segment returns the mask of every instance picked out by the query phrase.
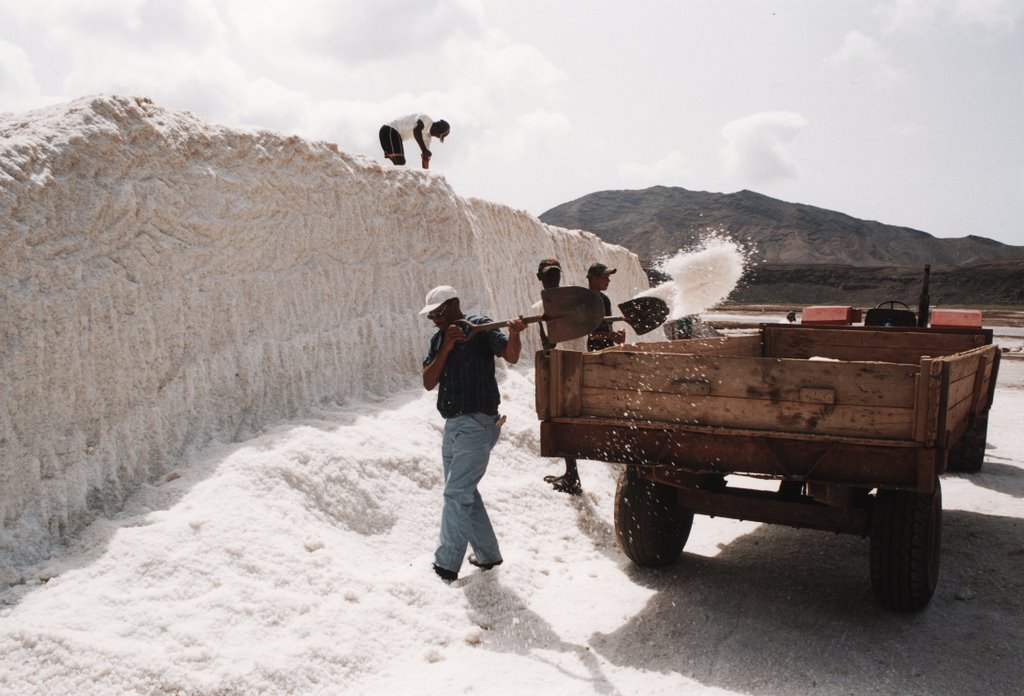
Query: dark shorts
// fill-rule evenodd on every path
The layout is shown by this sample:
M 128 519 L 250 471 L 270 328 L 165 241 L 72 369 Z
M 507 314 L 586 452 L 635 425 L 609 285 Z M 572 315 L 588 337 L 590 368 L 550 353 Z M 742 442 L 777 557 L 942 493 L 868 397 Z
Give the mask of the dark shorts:
M 404 156 L 404 150 L 401 136 L 397 130 L 387 125 L 383 125 L 379 132 L 380 143 L 386 156 L 396 154 Z

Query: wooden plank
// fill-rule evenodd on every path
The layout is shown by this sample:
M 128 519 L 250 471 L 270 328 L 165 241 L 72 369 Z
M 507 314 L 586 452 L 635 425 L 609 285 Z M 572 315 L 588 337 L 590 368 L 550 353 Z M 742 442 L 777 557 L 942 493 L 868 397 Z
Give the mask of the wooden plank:
M 661 464 L 667 466 L 665 476 L 677 468 L 688 474 L 745 474 L 868 487 L 883 487 L 916 490 L 919 484 L 920 448 L 895 443 L 856 444 L 829 438 L 805 439 L 787 439 L 764 433 L 741 432 L 736 430 L 701 431 L 682 428 L 641 427 L 630 423 L 613 427 L 606 421 L 590 421 L 575 419 L 568 421 L 546 421 L 541 424 L 541 456 L 575 456 L 582 459 L 645 465 Z
M 949 438 L 949 434 L 955 430 L 961 432 L 966 429 L 966 424 L 969 420 L 972 401 L 969 394 L 968 397 L 954 404 L 949 405 L 946 410 L 945 427 L 947 434 L 948 447 L 952 445 L 952 441 Z
M 939 428 L 939 406 L 941 386 L 942 363 L 931 359 L 922 359 L 919 372 L 918 393 L 916 410 L 917 420 L 914 439 L 928 447 L 934 446 Z
M 834 389 L 812 388 L 800 388 L 800 401 L 807 403 L 817 403 L 829 405 L 836 405 L 836 395 Z
M 974 398 L 971 409 L 972 418 L 984 410 L 984 406 L 988 396 L 988 382 L 991 376 L 994 360 L 994 354 L 987 353 L 979 356 L 979 366 L 975 373 Z
M 622 349 L 634 352 L 647 353 L 719 355 L 745 356 L 754 357 L 762 355 L 761 336 L 753 335 L 751 336 L 734 336 L 641 343 L 622 347 Z
M 872 439 L 859 436 L 843 436 L 785 431 L 770 431 L 735 428 L 725 429 L 697 424 L 672 424 L 644 422 L 610 418 L 597 419 L 582 416 L 575 418 L 559 418 L 552 421 L 561 424 L 610 427 L 637 430 L 650 430 L 692 433 L 759 438 L 768 437 L 779 440 L 795 440 L 856 445 L 891 448 L 918 448 L 920 443 L 910 440 Z
M 968 410 L 972 401 L 975 388 L 975 374 L 969 374 L 956 381 L 949 384 L 947 400 L 949 409 L 953 408 L 965 401 L 968 405 Z
M 551 395 L 550 366 L 551 360 L 546 351 L 541 350 L 536 353 L 535 358 L 535 406 L 537 414 L 539 420 L 546 420 L 552 417 L 549 405 Z
M 675 380 L 673 392 L 682 395 L 709 395 L 711 392 L 711 386 L 709 381 L 705 378 L 689 379 L 682 378 Z
M 929 398 L 929 409 L 934 409 L 936 413 L 935 425 L 936 429 L 934 440 L 934 447 L 947 447 L 946 428 L 948 401 L 948 373 L 949 363 L 940 359 L 936 359 L 931 366 L 932 371 L 936 378 L 933 382 L 932 387 L 933 391 Z
M 996 349 L 994 346 L 982 346 L 982 347 L 954 355 L 942 356 L 940 359 L 950 363 L 950 380 L 957 381 L 973 375 L 976 371 L 978 366 L 977 357 L 983 357 Z
M 563 415 L 567 417 L 578 416 L 581 412 L 582 363 L 583 353 L 572 351 L 560 351 L 562 355 L 563 403 Z
M 548 418 L 556 418 L 564 415 L 563 404 L 563 392 L 564 384 L 562 372 L 563 355 L 567 352 L 554 349 L 548 355 L 550 368 L 549 383 Z
M 945 363 L 949 381 L 945 396 L 946 401 L 943 442 L 950 448 L 970 426 L 984 400 L 988 397 L 985 380 L 985 373 L 988 368 L 988 359 L 994 359 L 995 346 L 986 346 L 955 356 L 948 356 L 940 359 Z
M 915 380 L 915 419 L 913 439 L 918 442 L 925 443 L 928 435 L 928 426 L 927 419 L 929 415 L 928 405 L 930 376 L 930 360 L 923 360 Z
M 765 343 L 772 351 L 766 354 L 772 357 L 807 358 L 817 356 L 849 361 L 868 359 L 887 362 L 918 363 L 923 356 L 939 356 L 962 352 L 984 345 L 986 339 L 984 333 L 949 333 L 941 332 L 885 329 L 875 330 L 860 327 L 854 330 L 814 328 L 778 330 L 767 326 L 765 331 L 772 335 L 772 340 Z
M 884 363 L 855 363 L 759 358 L 688 356 L 605 352 L 585 356 L 583 360 L 583 388 L 622 389 L 630 392 L 689 393 L 706 393 L 725 397 L 759 399 L 769 401 L 819 401 L 802 396 L 815 389 L 832 390 L 835 404 L 862 406 L 880 406 L 913 409 L 915 397 L 915 380 L 918 368 Z M 707 391 L 700 385 L 707 384 Z
M 1002 358 L 1002 352 L 995 349 L 991 355 L 991 361 L 988 372 L 986 376 L 987 380 L 987 387 L 988 393 L 987 398 L 982 408 L 983 413 L 987 411 L 991 408 L 994 399 L 1000 363 Z
M 584 386 L 581 415 L 600 418 L 607 417 L 666 423 L 694 423 L 708 426 L 745 428 L 758 430 L 791 431 L 841 435 L 859 435 L 869 438 L 912 439 L 914 411 L 909 408 L 870 406 L 825 405 L 792 401 L 739 398 L 602 389 Z

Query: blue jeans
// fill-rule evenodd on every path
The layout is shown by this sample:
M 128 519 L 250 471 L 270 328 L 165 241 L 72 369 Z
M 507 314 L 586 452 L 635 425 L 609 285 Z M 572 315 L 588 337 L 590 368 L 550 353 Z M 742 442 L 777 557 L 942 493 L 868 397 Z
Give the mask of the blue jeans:
M 457 573 L 460 569 L 469 544 L 480 563 L 494 563 L 502 560 L 497 540 L 477 487 L 486 472 L 491 450 L 498 439 L 500 429 L 495 422 L 496 418 L 479 412 L 446 419 L 442 444 L 442 455 L 445 489 L 438 548 L 435 553 L 435 565 Z

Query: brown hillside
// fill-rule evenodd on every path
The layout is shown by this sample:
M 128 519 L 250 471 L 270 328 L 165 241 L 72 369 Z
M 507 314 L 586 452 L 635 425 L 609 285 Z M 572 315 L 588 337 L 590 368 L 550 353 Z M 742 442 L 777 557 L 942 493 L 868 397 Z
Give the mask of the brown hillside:
M 922 231 L 854 218 L 839 212 L 777 200 L 748 190 L 730 194 L 699 192 L 659 186 L 643 190 L 597 192 L 553 208 L 540 216 L 541 221 L 563 227 L 587 230 L 637 253 L 645 267 L 652 268 L 658 259 L 692 247 L 712 232 L 726 235 L 748 248 L 753 263 L 740 287 L 730 296 L 729 301 L 753 303 L 847 303 L 870 304 L 890 299 L 916 303 L 925 264 L 932 266 L 932 296 L 935 303 L 971 305 L 1010 305 L 1024 303 L 1024 249 L 977 236 L 941 239 Z
M 645 190 L 600 191 L 550 209 L 539 217 L 546 223 L 594 232 L 607 241 L 631 248 L 648 267 L 655 259 L 692 246 L 711 231 L 723 232 L 752 250 L 752 257 L 765 264 L 840 265 L 859 267 L 918 267 L 928 263 L 935 267 L 951 267 L 1024 259 L 1024 249 L 977 236 L 941 239 L 919 230 L 858 219 L 842 213 L 802 204 L 786 202 L 746 190 L 730 194 L 690 191 L 685 189 L 656 186 Z

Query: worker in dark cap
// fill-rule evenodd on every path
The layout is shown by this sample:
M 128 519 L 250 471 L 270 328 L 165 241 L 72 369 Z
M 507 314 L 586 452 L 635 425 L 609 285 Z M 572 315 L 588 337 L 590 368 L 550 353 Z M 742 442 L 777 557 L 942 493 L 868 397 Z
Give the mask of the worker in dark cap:
M 605 292 L 608 288 L 610 283 L 610 276 L 615 273 L 617 269 L 608 267 L 601 263 L 593 263 L 588 270 L 587 277 L 590 290 L 601 295 L 604 306 L 605 317 L 611 316 L 611 303 Z M 589 336 L 587 342 L 587 351 L 595 351 L 604 349 L 625 342 L 625 330 L 614 331 L 610 322 L 602 322 Z
M 565 457 L 565 472 L 561 475 L 548 475 L 544 477 L 544 481 L 552 485 L 555 490 L 573 495 L 580 495 L 582 490 L 575 457 Z M 561 267 L 559 261 L 553 258 L 547 258 L 540 261 L 538 268 L 537 277 L 541 282 L 544 289 L 559 287 L 561 279 Z M 564 349 L 582 351 L 584 347 L 581 339 L 574 339 L 562 345 Z M 542 346 L 545 351 L 554 349 L 556 343 L 551 343 L 541 323 L 541 336 Z M 539 302 L 534 306 L 535 310 L 543 311 L 543 303 Z
M 553 288 L 560 286 L 561 276 L 561 267 L 559 261 L 553 258 L 548 258 L 540 261 L 538 268 L 537 277 L 541 282 L 544 289 Z M 540 336 L 543 350 L 550 350 L 555 347 L 555 343 L 550 343 L 545 328 L 542 323 L 540 326 Z M 543 305 L 542 301 L 534 305 L 543 313 Z

